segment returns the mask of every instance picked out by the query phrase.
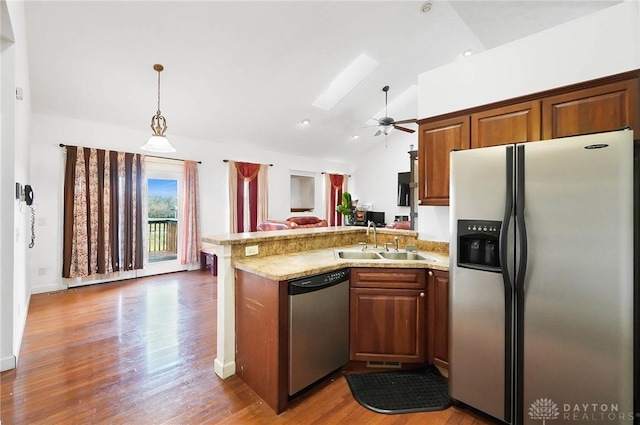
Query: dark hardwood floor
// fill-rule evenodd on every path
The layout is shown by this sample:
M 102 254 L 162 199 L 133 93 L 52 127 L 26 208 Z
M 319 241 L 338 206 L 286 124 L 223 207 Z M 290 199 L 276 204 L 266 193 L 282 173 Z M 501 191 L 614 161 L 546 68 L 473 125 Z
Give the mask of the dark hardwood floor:
M 375 413 L 359 405 L 352 397 L 344 377 L 339 373 L 292 402 L 288 411 L 278 416 L 237 377 L 221 380 L 213 371 L 216 347 L 216 297 L 215 278 L 207 271 L 177 273 L 85 287 L 59 292 L 32 296 L 18 368 L 0 374 L 1 403 L 0 416 L 3 425 L 64 424 L 292 424 L 436 424 L 451 425 L 491 424 L 487 420 L 455 406 L 441 412 L 389 415 Z

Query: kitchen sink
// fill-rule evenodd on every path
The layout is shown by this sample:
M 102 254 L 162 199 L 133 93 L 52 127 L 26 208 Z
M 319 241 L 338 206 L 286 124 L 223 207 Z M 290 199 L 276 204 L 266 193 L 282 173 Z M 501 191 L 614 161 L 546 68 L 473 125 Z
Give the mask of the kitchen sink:
M 335 250 L 336 258 L 348 260 L 381 260 L 404 261 L 421 261 L 438 262 L 432 257 L 426 256 L 416 252 L 394 251 L 396 252 L 388 251 L 379 251 L 343 250 Z
M 375 260 L 379 260 L 380 258 L 377 253 L 373 252 L 353 251 L 338 251 L 337 254 L 339 258 L 346 259 Z
M 379 255 L 386 259 L 391 260 L 416 261 L 427 261 L 436 262 L 433 258 L 424 256 L 415 252 L 380 252 Z

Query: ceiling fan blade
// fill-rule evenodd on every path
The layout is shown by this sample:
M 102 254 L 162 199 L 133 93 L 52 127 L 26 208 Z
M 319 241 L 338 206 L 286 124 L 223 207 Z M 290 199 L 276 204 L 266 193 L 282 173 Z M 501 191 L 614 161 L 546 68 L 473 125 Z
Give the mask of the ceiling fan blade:
M 373 135 L 376 136 L 380 136 L 378 135 L 382 134 L 382 132 L 383 131 L 379 130 Z
M 398 124 L 413 123 L 417 123 L 418 120 L 416 119 L 408 119 L 406 120 L 394 121 L 394 124 Z
M 416 131 L 414 130 L 403 127 L 395 125 L 394 126 L 395 129 L 409 133 L 413 133 Z

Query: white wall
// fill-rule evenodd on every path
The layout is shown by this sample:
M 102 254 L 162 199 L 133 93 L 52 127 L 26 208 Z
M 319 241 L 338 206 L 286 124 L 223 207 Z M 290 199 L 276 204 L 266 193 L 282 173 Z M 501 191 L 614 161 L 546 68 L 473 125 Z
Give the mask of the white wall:
M 31 139 L 32 149 L 31 162 L 34 190 L 39 204 L 36 246 L 32 251 L 32 263 L 29 276 L 33 293 L 63 289 L 61 274 L 62 266 L 62 243 L 64 151 L 59 144 L 93 147 L 131 152 L 141 152 L 140 147 L 149 138 L 149 132 L 145 130 L 146 125 L 142 122 L 139 130 L 135 130 L 61 117 L 33 113 Z M 270 218 L 284 219 L 290 215 L 290 170 L 294 169 L 318 174 L 324 171 L 348 173 L 348 165 L 278 153 L 247 149 L 241 146 L 183 138 L 168 133 L 172 145 L 178 150 L 172 157 L 203 161 L 199 166 L 200 203 L 202 230 L 203 235 L 219 234 L 228 232 L 228 203 L 227 176 L 228 164 L 222 161 L 227 159 L 274 164 L 269 170 L 270 202 Z M 325 211 L 320 206 L 316 215 L 323 217 Z M 38 274 L 38 269 L 44 269 L 45 275 Z
M 420 74 L 418 78 L 418 117 L 425 118 L 523 95 L 640 68 L 640 2 L 628 1 L 545 31 Z M 423 206 L 418 209 L 418 227 L 421 239 L 448 241 L 449 235 L 448 207 L 437 207 Z
M 385 211 L 385 219 L 387 223 L 393 222 L 396 215 L 410 215 L 410 208 L 397 206 L 397 186 L 398 172 L 410 172 L 410 157 L 408 153 L 412 145 L 417 149 L 417 132 L 412 134 L 396 131 L 388 136 L 386 147 L 384 136 L 375 137 L 374 148 L 355 159 L 352 177 L 349 184 L 352 197 L 359 200 L 359 204 L 373 204 L 373 211 Z
M 0 179 L 1 217 L 0 221 L 1 251 L 1 295 L 0 312 L 2 324 L 0 338 L 0 369 L 4 370 L 15 366 L 18 355 L 24 329 L 29 300 L 31 294 L 27 279 L 28 258 L 27 254 L 29 239 L 29 209 L 15 198 L 15 181 L 22 184 L 29 183 L 29 135 L 31 108 L 27 50 L 24 17 L 24 2 L 16 1 L 7 3 L 3 1 L 1 5 L 2 23 L 2 47 L 1 58 L 2 80 L 1 84 L 2 102 L 2 143 L 0 160 L 2 167 Z M 16 100 L 15 91 L 16 87 L 22 87 L 24 94 L 24 101 Z

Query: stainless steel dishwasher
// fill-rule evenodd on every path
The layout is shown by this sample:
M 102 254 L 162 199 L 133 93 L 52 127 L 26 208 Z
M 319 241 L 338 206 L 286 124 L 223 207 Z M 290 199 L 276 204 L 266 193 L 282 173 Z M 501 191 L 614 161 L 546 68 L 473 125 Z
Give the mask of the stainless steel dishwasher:
M 289 280 L 289 395 L 295 394 L 348 363 L 349 357 L 349 269 L 341 269 L 331 272 Z

